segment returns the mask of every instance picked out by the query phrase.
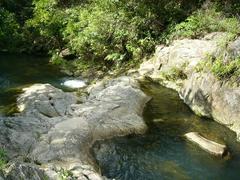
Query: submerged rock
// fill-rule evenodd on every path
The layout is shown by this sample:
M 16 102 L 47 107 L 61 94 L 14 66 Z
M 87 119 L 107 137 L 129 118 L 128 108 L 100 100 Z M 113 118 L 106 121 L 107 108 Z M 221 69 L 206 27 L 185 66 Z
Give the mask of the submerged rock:
M 159 170 L 168 177 L 170 178 L 168 179 L 188 180 L 192 179 L 190 178 L 185 170 L 175 162 L 173 161 L 165 161 L 160 165 Z
M 191 132 L 184 135 L 188 140 L 196 144 L 201 148 L 206 151 L 214 155 L 223 157 L 224 156 L 228 154 L 227 148 L 226 145 L 220 144 L 213 141 L 207 139 L 202 136 L 197 132 Z
M 12 159 L 9 164 L 11 168 L 5 173 L 5 177 L 11 177 L 18 173 L 22 173 L 20 179 L 30 179 L 33 177 L 40 180 L 44 174 L 50 179 L 56 179 L 56 176 L 61 176 L 61 172 L 70 176 L 67 178 L 88 179 L 96 180 L 103 179 L 91 154 L 90 149 L 93 143 L 97 140 L 104 139 L 136 133 L 137 134 L 146 132 L 147 127 L 142 117 L 142 113 L 145 103 L 150 99 L 139 88 L 138 82 L 128 77 L 121 77 L 116 79 L 100 83 L 89 88 L 89 95 L 82 104 L 77 104 L 78 97 L 73 94 L 64 92 L 48 84 L 37 84 L 25 89 L 23 94 L 19 97 L 17 103 L 21 113 L 14 117 L 4 117 L 0 118 L 0 147 L 3 147 L 9 154 L 9 158 Z M 24 163 L 26 157 L 29 163 Z

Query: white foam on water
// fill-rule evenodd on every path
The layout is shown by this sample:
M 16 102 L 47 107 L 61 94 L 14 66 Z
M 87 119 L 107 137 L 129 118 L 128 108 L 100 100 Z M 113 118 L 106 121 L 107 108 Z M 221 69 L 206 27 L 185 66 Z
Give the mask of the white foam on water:
M 64 81 L 61 85 L 63 85 L 67 87 L 75 89 L 76 88 L 81 88 L 86 86 L 86 83 L 82 80 L 68 80 Z

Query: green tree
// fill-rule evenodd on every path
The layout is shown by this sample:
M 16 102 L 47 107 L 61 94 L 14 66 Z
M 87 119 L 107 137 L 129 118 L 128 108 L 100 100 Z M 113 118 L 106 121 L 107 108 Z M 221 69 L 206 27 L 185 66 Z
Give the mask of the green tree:
M 0 50 L 4 50 L 9 49 L 7 50 L 12 50 L 17 47 L 17 46 L 20 42 L 21 36 L 19 32 L 20 28 L 20 27 L 15 18 L 15 14 L 11 13 L 3 8 L 0 7 Z

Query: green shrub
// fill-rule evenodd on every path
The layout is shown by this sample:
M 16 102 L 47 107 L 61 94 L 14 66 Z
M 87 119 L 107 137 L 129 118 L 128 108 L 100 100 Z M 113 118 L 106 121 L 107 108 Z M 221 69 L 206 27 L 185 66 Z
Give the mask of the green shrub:
M 58 49 L 58 50 L 62 48 L 64 43 L 62 33 L 65 21 L 65 14 L 63 10 L 57 9 L 57 0 L 34 0 L 33 3 L 35 8 L 34 8 L 33 12 L 34 18 L 29 19 L 26 23 L 25 26 L 26 31 L 28 32 L 30 36 L 29 39 L 32 40 L 32 46 L 37 46 L 34 48 L 38 49 L 42 49 L 42 51 L 46 51 Z
M 21 34 L 19 32 L 20 27 L 15 18 L 14 14 L 0 7 L 0 50 L 9 49 L 7 50 L 12 50 L 18 46 L 21 38 Z
M 71 180 L 78 179 L 74 177 L 72 172 L 68 170 L 61 168 L 58 173 L 59 173 L 59 178 L 62 180 L 64 180 L 73 179 Z
M 203 8 L 195 12 L 190 16 L 183 22 L 177 25 L 172 27 L 169 31 L 169 37 L 172 41 L 172 39 L 187 38 L 197 38 L 206 35 L 207 33 L 214 32 L 227 32 L 230 34 L 235 35 L 239 34 L 240 24 L 239 20 L 235 17 L 226 17 L 223 12 L 219 11 L 216 10 L 216 5 L 212 4 L 211 6 L 206 9 Z
M 162 72 L 161 76 L 165 79 L 169 81 L 175 81 L 180 79 L 183 80 L 187 78 L 187 75 L 185 74 L 183 70 L 185 68 L 181 67 L 175 67 L 171 68 L 169 71 L 165 72 Z
M 68 48 L 79 57 L 80 60 L 92 63 L 94 61 L 106 65 L 113 65 L 135 59 L 139 59 L 153 52 L 155 48 L 155 44 L 159 41 L 161 33 L 165 30 L 168 25 L 173 22 L 178 22 L 182 20 L 193 10 L 200 4 L 201 0 L 192 0 L 191 5 L 185 1 L 165 0 L 161 1 L 155 0 L 151 1 L 145 0 L 106 0 L 78 1 L 74 0 L 68 1 L 48 0 L 33 0 L 34 7 L 33 16 L 26 24 L 27 32 L 31 32 L 30 36 L 33 40 L 33 44 L 43 49 L 60 51 L 64 48 Z
M 223 58 L 219 58 L 214 61 L 211 67 L 211 72 L 215 75 L 220 79 L 230 79 L 232 77 L 238 77 L 240 74 L 240 59 L 239 57 L 237 58 L 224 63 Z
M 7 155 L 5 150 L 1 148 L 0 149 L 0 170 L 4 168 L 7 162 Z
M 227 80 L 232 83 L 232 82 L 236 83 L 240 83 L 239 79 L 240 73 L 240 57 L 226 59 L 226 58 L 224 55 L 225 51 L 223 50 L 221 55 L 218 55 L 218 57 L 215 57 L 211 55 L 208 55 L 205 60 L 206 61 L 201 61 L 196 67 L 196 71 L 199 72 L 209 72 L 214 73 L 212 74 L 220 80 Z

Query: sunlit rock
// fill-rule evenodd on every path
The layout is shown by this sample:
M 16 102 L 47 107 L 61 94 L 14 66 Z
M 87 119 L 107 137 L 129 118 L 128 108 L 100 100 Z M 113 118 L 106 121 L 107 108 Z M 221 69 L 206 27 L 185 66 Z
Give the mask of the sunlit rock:
M 197 132 L 192 132 L 185 134 L 185 137 L 190 141 L 196 144 L 201 148 L 206 151 L 214 155 L 223 157 L 224 156 L 228 154 L 227 148 L 226 145 L 220 144 L 213 141 L 207 139 L 202 136 Z

